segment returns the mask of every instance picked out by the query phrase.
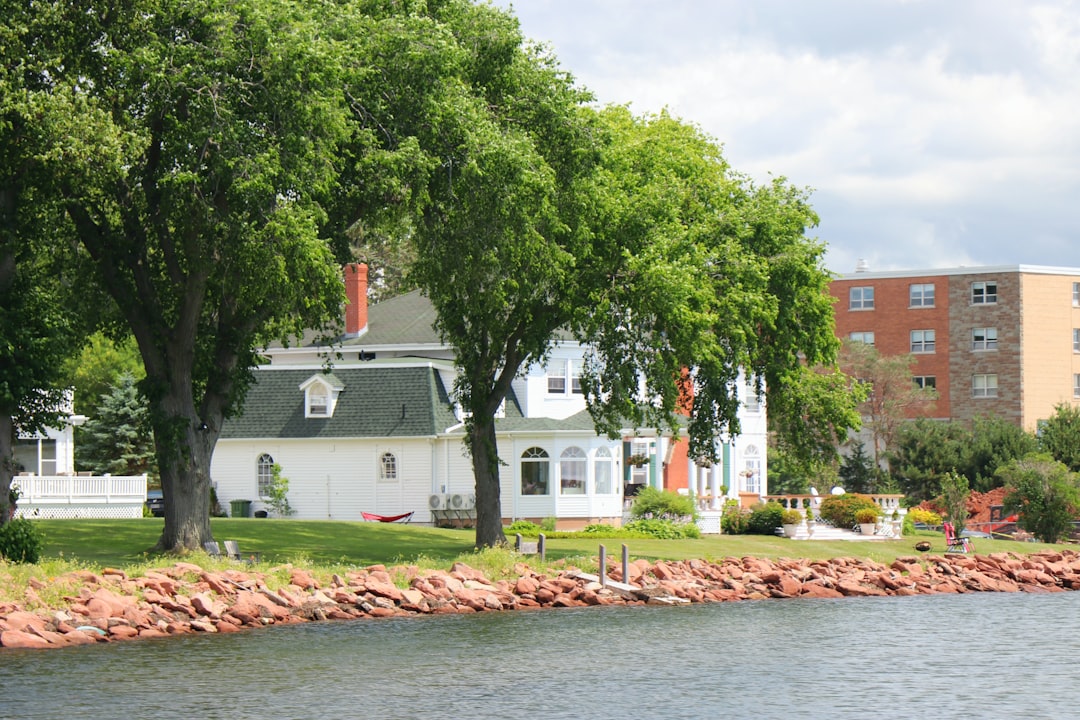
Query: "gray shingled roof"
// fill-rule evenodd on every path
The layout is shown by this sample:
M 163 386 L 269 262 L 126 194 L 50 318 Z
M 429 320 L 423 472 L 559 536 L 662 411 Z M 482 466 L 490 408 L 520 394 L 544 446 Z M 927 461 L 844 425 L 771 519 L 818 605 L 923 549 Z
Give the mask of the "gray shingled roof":
M 332 418 L 304 418 L 304 394 L 298 387 L 319 370 L 265 367 L 255 371 L 255 382 L 248 392 L 242 412 L 224 422 L 221 439 L 260 438 L 418 437 L 436 435 L 457 423 L 452 404 L 434 368 L 420 366 L 412 367 L 374 366 L 355 368 L 336 367 L 332 375 L 344 385 Z
M 437 317 L 433 304 L 417 290 L 369 306 L 368 313 L 367 332 L 357 338 L 350 338 L 343 341 L 342 345 L 363 347 L 425 344 L 442 345 L 433 325 Z

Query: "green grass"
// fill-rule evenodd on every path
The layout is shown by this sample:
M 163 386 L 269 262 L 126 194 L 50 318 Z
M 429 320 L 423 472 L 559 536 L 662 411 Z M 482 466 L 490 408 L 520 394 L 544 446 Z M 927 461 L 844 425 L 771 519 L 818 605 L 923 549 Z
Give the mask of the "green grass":
M 242 551 L 262 553 L 263 564 L 287 562 L 335 567 L 410 564 L 447 567 L 456 560 L 469 561 L 475 539 L 473 530 L 436 529 L 428 526 L 356 522 L 213 518 L 211 524 L 216 540 L 237 540 Z M 895 541 L 793 541 L 778 537 L 743 535 L 710 536 L 696 540 L 672 540 L 569 538 L 547 539 L 547 560 L 562 560 L 595 567 L 599 544 L 605 544 L 609 557 L 620 558 L 622 544 L 627 544 L 632 559 L 716 559 L 745 556 L 826 559 L 839 556 L 867 558 L 888 564 L 900 556 L 916 555 L 913 545 L 920 540 L 929 540 L 937 554 L 945 551 L 944 537 L 938 533 L 927 532 Z M 130 520 L 45 520 L 36 522 L 46 536 L 42 559 L 62 558 L 97 567 L 122 567 L 142 564 L 157 559 L 153 548 L 162 530 L 161 518 Z M 1055 546 L 999 540 L 975 539 L 976 553 L 1006 552 L 1029 553 Z

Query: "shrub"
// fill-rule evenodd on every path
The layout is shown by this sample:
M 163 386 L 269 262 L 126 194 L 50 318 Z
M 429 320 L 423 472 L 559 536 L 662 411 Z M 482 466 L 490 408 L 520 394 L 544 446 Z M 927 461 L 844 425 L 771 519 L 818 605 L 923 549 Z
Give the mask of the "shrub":
M 541 527 L 537 524 L 526 520 L 517 520 L 505 528 L 504 533 L 511 536 L 518 534 L 529 537 L 533 537 L 538 536 L 541 531 Z
M 942 525 L 942 517 L 931 510 L 916 507 L 909 509 L 905 519 L 910 519 L 911 524 L 919 523 L 934 527 Z
M 550 516 L 542 519 L 539 527 L 541 531 L 545 532 L 551 532 L 555 531 L 556 527 L 556 518 Z
M 859 509 L 871 509 L 878 513 L 878 506 L 869 496 L 849 493 L 841 495 L 831 495 L 822 500 L 818 513 L 820 518 L 831 523 L 836 527 L 849 528 L 857 523 L 855 515 Z
M 782 524 L 782 518 L 784 510 L 780 504 L 774 501 L 763 504 L 758 504 L 751 508 L 748 529 L 749 534 L 773 535 Z
M 670 520 L 654 518 L 650 519 L 646 518 L 632 521 L 626 524 L 625 530 L 658 539 L 696 539 L 701 537 L 700 530 L 695 523 L 678 523 Z
M 291 506 L 288 500 L 287 496 L 289 488 L 289 480 L 281 475 L 282 468 L 278 463 L 274 463 L 271 467 L 272 479 L 267 494 L 267 504 L 269 504 L 275 514 L 281 517 L 285 517 L 294 514 L 295 510 Z
M 797 510 L 788 509 L 782 512 L 782 524 L 787 525 L 791 525 L 800 524 L 803 520 L 801 513 Z
M 876 523 L 879 517 L 879 513 L 876 509 L 866 508 L 861 508 L 855 512 L 855 521 L 860 524 L 865 524 Z
M 741 508 L 737 500 L 732 499 L 725 502 L 721 519 L 721 528 L 724 533 L 731 534 L 747 534 L 749 527 L 750 512 Z
M 636 497 L 631 510 L 631 514 L 634 519 L 649 519 L 653 518 L 683 521 L 687 518 L 695 519 L 696 511 L 693 498 L 679 494 L 673 491 L 661 490 L 651 487 L 646 487 L 641 490 Z
M 37 563 L 40 558 L 45 539 L 39 528 L 30 521 L 24 518 L 15 518 L 0 527 L 0 557 L 14 563 Z

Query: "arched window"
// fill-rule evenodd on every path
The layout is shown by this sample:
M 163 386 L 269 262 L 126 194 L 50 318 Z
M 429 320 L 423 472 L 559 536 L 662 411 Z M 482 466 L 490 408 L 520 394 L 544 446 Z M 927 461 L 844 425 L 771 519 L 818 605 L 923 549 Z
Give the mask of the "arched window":
M 587 457 L 584 451 L 578 447 L 570 447 L 563 451 L 560 461 L 560 491 L 562 495 L 586 495 L 587 483 Z
M 521 457 L 521 495 L 550 495 L 549 482 L 550 463 L 548 453 L 539 447 L 533 447 L 526 450 Z
M 273 479 L 273 473 L 274 459 L 268 454 L 263 453 L 258 457 L 256 466 L 258 495 L 261 497 L 268 497 Z
M 594 454 L 593 462 L 595 489 L 596 495 L 611 495 L 617 493 L 618 486 L 614 481 L 613 455 L 609 448 L 597 448 Z
M 396 457 L 393 453 L 388 452 L 381 454 L 379 466 L 379 481 L 396 481 L 398 478 L 398 471 Z

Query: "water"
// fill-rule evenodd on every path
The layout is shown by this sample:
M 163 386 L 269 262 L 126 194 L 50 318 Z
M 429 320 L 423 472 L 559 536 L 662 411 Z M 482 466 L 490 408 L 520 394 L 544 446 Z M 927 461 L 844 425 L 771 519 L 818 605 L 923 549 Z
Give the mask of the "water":
M 196 636 L 45 651 L 0 651 L 0 718 L 337 718 L 666 718 L 802 718 L 929 717 L 937 719 L 983 717 L 1072 718 L 1080 699 L 1075 662 L 1080 655 L 1080 592 L 1048 595 L 996 594 L 826 600 L 778 600 L 666 608 L 598 608 L 310 624 L 221 636 Z

